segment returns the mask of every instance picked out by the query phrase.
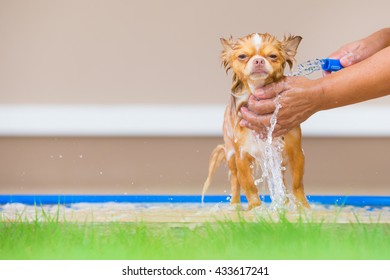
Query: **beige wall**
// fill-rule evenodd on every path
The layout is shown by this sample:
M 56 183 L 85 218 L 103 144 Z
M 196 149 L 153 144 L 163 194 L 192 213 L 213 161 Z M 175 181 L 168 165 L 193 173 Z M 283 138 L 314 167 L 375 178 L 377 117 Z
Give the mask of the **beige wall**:
M 220 48 L 219 41 L 220 36 L 240 36 L 255 32 L 269 32 L 280 36 L 290 33 L 303 36 L 303 41 L 299 50 L 298 61 L 303 62 L 308 59 L 325 57 L 344 43 L 361 38 L 389 24 L 390 0 L 343 1 L 338 0 L 320 1 L 307 1 L 213 0 L 184 1 L 180 0 L 153 1 L 137 0 L 109 0 L 105 1 L 85 0 L 58 1 L 54 0 L 0 0 L 0 103 L 195 103 L 225 103 L 230 81 L 221 68 L 218 60 Z M 384 98 L 373 103 L 390 106 L 390 98 Z
M 194 137 L 188 138 L 51 138 L 0 138 L 0 194 L 15 193 L 52 193 L 56 194 L 67 193 L 142 194 L 200 194 L 208 169 L 208 160 L 212 149 L 223 139 Z M 304 180 L 307 194 L 372 195 L 390 195 L 389 175 L 390 157 L 390 138 L 346 138 L 342 139 L 332 138 L 323 139 L 315 138 L 305 138 L 303 142 L 306 158 L 305 176 Z M 217 173 L 208 194 L 230 194 L 226 167 L 221 167 Z

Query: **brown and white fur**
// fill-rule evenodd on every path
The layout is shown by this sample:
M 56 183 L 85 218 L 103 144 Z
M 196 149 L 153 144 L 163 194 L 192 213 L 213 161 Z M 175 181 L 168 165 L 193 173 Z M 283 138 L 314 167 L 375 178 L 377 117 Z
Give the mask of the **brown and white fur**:
M 240 189 L 242 188 L 247 198 L 250 209 L 261 205 L 257 188 L 254 182 L 253 166 L 256 159 L 263 154 L 265 143 L 259 143 L 254 132 L 249 129 L 238 125 L 241 119 L 240 108 L 247 103 L 248 98 L 254 89 L 282 79 L 284 74 L 284 69 L 287 63 L 291 69 L 297 48 L 302 38 L 298 36 L 289 36 L 280 41 L 268 33 L 264 34 L 255 33 L 235 40 L 229 38 L 228 40 L 221 38 L 223 48 L 221 59 L 226 71 L 233 70 L 233 84 L 231 89 L 232 93 L 224 115 L 223 134 L 225 143 L 217 146 L 213 151 L 210 158 L 208 177 L 203 188 L 203 195 L 209 187 L 212 178 L 221 162 L 226 161 L 230 172 L 230 180 L 232 196 L 231 203 L 240 205 Z M 304 165 L 304 156 L 301 146 L 301 130 L 298 126 L 283 136 L 285 145 L 283 152 L 283 165 L 289 168 L 292 175 L 292 190 L 299 206 L 309 207 L 304 191 L 303 181 Z

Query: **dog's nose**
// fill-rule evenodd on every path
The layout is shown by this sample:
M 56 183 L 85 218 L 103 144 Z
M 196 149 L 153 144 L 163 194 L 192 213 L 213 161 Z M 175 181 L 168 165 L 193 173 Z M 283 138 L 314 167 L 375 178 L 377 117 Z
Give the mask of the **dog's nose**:
M 256 66 L 260 66 L 265 64 L 265 62 L 264 58 L 256 58 L 255 60 L 254 58 L 253 64 Z

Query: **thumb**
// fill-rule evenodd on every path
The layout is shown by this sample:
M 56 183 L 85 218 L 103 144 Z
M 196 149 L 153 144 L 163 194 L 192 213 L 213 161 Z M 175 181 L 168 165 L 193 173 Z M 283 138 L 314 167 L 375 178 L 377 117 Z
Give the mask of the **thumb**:
M 342 66 L 347 67 L 352 65 L 358 62 L 359 62 L 357 55 L 356 55 L 352 53 L 348 53 L 340 58 L 340 62 Z

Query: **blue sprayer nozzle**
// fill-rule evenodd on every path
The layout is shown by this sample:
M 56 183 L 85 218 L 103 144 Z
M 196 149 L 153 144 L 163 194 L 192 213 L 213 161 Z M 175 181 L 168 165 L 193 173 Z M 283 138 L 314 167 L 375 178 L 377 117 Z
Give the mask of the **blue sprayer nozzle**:
M 324 71 L 338 71 L 345 67 L 341 66 L 340 60 L 327 58 L 325 59 L 321 59 L 321 66 Z

